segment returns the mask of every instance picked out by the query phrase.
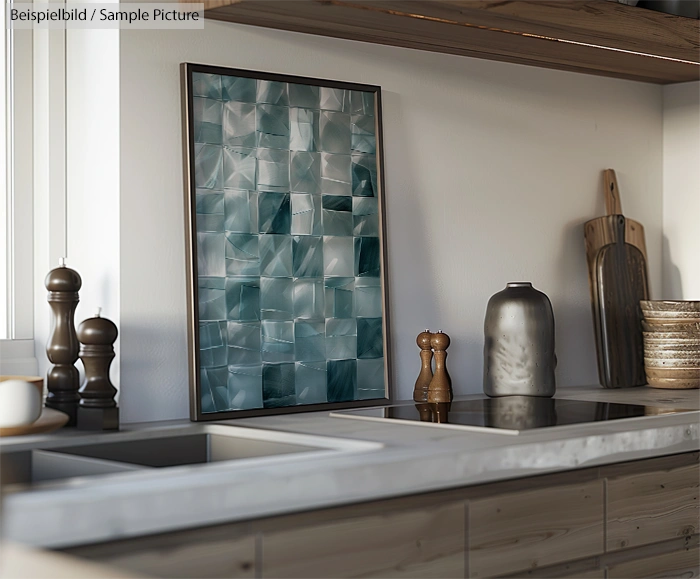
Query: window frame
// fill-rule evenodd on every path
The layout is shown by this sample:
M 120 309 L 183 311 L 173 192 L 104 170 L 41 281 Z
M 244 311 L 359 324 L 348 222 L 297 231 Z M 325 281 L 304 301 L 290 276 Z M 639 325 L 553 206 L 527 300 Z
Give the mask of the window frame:
M 38 366 L 34 352 L 34 215 L 33 201 L 34 159 L 33 86 L 34 82 L 33 49 L 33 30 L 12 30 L 6 28 L 6 12 L 2 11 L 2 71 L 0 83 L 3 134 L 5 135 L 0 152 L 2 166 L 0 170 L 0 204 L 3 208 L 0 226 L 0 266 L 3 272 L 0 282 L 0 355 L 1 371 L 5 374 L 36 374 Z

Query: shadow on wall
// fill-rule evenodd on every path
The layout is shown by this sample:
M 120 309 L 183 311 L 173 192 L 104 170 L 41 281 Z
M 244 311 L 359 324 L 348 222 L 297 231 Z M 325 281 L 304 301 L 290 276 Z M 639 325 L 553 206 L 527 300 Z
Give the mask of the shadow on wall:
M 663 269 L 662 292 L 661 299 L 670 300 L 680 300 L 684 299 L 681 273 L 679 268 L 674 263 L 671 256 L 670 243 L 668 238 L 665 234 L 662 238 L 662 259 Z
M 598 380 L 594 330 L 589 291 L 581 292 L 582 283 L 587 289 L 589 283 L 584 238 L 583 225 L 587 219 L 572 221 L 563 226 L 557 270 L 559 294 L 558 299 L 552 300 L 555 315 L 556 349 L 558 360 L 556 375 L 558 387 L 591 384 L 597 384 Z M 586 296 L 578 301 L 571 301 L 571 296 Z
M 123 320 L 120 330 L 122 340 L 121 344 L 120 391 L 119 403 L 121 410 L 121 423 L 128 423 L 185 418 L 189 417 L 189 383 L 188 360 L 186 340 L 187 332 L 180 324 L 161 320 L 144 320 L 134 323 Z M 179 352 L 183 354 L 174 366 L 172 352 Z

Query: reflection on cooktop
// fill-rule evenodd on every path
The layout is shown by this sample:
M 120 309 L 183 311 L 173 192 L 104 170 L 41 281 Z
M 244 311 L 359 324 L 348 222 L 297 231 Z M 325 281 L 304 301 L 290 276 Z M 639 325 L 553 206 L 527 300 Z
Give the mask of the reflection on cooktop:
M 390 406 L 382 408 L 345 411 L 341 414 L 390 419 L 457 425 L 513 431 L 524 431 L 548 427 L 607 421 L 665 413 L 689 412 L 691 410 L 670 410 L 641 405 L 532 397 L 524 396 L 509 396 L 504 397 L 457 401 L 446 404 L 436 404 L 420 403 Z

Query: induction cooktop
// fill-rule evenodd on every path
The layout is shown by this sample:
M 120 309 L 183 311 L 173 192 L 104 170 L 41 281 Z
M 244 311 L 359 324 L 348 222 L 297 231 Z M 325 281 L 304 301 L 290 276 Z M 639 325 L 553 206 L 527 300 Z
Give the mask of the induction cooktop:
M 386 420 L 424 424 L 428 426 L 447 426 L 507 434 L 517 434 L 538 429 L 598 422 L 605 422 L 663 414 L 673 414 L 695 411 L 687 409 L 670 409 L 651 406 L 578 400 L 521 396 L 500 397 L 454 401 L 448 404 L 409 403 L 373 408 L 332 412 L 332 415 L 350 418 L 362 418 L 372 420 Z

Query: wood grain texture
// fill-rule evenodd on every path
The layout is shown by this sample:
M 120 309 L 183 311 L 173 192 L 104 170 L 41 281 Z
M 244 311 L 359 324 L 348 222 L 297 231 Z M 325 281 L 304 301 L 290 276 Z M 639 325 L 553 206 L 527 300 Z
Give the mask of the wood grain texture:
M 627 219 L 622 214 L 621 197 L 614 170 L 608 169 L 603 172 L 603 191 L 608 215 L 584 223 L 584 233 L 598 365 L 599 381 L 602 386 L 609 388 L 640 386 L 646 384 L 641 319 L 640 300 L 648 299 L 649 291 L 647 268 L 647 257 L 643 226 L 636 221 Z
M 591 481 L 584 484 L 560 486 L 541 490 L 517 492 L 486 499 L 469 502 L 468 555 L 470 577 L 488 577 L 502 575 L 596 555 L 604 551 L 603 512 L 603 481 Z
M 625 475 L 607 478 L 607 539 L 606 550 L 611 551 L 643 545 L 679 537 L 695 535 L 700 528 L 700 467 L 696 464 L 668 470 Z
M 368 42 L 608 76 L 661 83 L 690 81 L 700 79 L 700 25 L 691 19 L 679 18 L 602 0 L 540 1 L 415 1 L 274 0 L 236 1 L 226 5 L 226 0 L 212 0 L 205 3 L 207 18 Z
M 256 537 L 249 533 L 249 527 L 245 524 L 209 527 L 94 545 L 89 545 L 65 550 L 70 554 L 134 573 L 155 577 L 172 578 L 253 578 L 260 575 L 256 573 Z
M 696 547 L 691 549 L 649 557 L 644 557 L 633 561 L 607 566 L 607 575 L 608 579 L 666 578 L 672 577 L 688 579 L 700 577 L 700 550 Z
M 264 532 L 262 539 L 262 577 L 299 577 L 303 578 L 322 577 L 464 577 L 465 523 L 464 503 L 450 503 L 437 508 L 427 508 L 398 513 L 374 515 L 289 530 Z
M 607 215 L 621 215 L 622 211 L 621 200 L 619 194 L 617 181 L 615 171 L 611 169 L 604 170 L 604 190 Z

